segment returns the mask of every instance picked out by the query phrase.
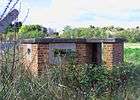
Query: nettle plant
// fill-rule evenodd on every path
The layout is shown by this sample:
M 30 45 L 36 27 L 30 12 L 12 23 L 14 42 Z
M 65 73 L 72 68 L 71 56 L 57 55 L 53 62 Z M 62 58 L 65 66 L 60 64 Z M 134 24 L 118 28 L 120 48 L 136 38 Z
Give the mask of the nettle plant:
M 52 81 L 53 79 L 55 84 L 56 83 L 62 86 L 71 90 L 72 91 L 74 91 L 75 95 L 81 95 L 81 97 L 86 98 L 106 98 L 109 100 L 116 97 L 117 99 L 119 96 L 119 100 L 121 98 L 128 98 L 128 91 L 129 91 L 135 88 L 135 85 L 136 77 L 139 77 L 138 76 L 135 71 L 136 71 L 134 66 L 133 65 L 129 65 L 129 66 L 125 64 L 125 65 L 117 67 L 118 66 L 113 66 L 115 67 L 111 70 L 106 69 L 106 67 L 104 66 L 86 65 L 69 65 L 62 67 L 55 67 L 53 70 Z

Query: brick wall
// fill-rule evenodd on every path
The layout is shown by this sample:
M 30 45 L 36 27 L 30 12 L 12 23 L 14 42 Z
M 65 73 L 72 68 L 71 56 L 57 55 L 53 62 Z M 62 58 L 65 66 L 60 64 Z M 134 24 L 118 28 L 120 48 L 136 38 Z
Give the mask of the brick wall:
M 79 64 L 86 64 L 84 63 L 89 64 L 101 64 L 102 60 L 101 62 L 101 54 L 102 56 L 101 52 L 102 54 L 101 49 L 101 44 L 100 43 L 96 43 L 94 44 L 76 44 L 76 62 Z
M 49 66 L 49 57 L 48 59 L 49 55 L 49 44 L 38 44 L 38 68 L 39 74 L 42 70 L 43 72 L 47 66 L 48 64 Z
M 38 74 L 38 45 L 36 44 L 31 44 L 31 55 L 28 54 L 28 48 L 27 44 L 21 44 L 20 47 L 21 56 L 22 60 L 21 58 L 21 63 L 24 65 L 26 70 L 30 70 L 32 73 L 37 74 Z M 31 59 L 28 58 L 31 57 Z
M 28 50 L 28 46 L 26 45 L 30 45 L 28 44 L 23 44 L 20 46 L 20 50 L 22 53 L 22 60 L 21 60 L 23 64 L 24 64 L 26 69 L 31 71 L 34 75 L 36 75 L 40 73 L 40 71 L 44 71 L 43 70 L 46 66 L 48 63 L 48 44 L 30 44 L 31 45 L 31 60 L 29 57 L 30 55 L 28 55 L 27 50 Z
M 92 52 L 92 48 L 91 44 L 76 44 L 76 62 L 79 64 L 92 63 L 92 55 L 91 57 Z
M 110 68 L 112 68 L 113 65 L 118 65 L 122 63 L 123 63 L 123 43 L 104 43 L 103 46 L 103 60 L 106 65 Z
M 30 71 L 36 74 L 38 74 L 38 45 L 36 44 L 30 44 L 32 45 L 31 56 L 31 61 L 28 60 L 30 63 L 29 69 L 32 70 Z

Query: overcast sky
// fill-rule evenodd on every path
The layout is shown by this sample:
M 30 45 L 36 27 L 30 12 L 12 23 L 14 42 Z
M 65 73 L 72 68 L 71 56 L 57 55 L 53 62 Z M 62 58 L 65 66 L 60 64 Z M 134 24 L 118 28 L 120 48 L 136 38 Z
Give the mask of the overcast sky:
M 23 0 L 22 3 L 22 12 L 27 12 L 28 7 L 30 10 L 30 11 L 26 24 L 38 24 L 43 25 L 47 27 L 60 28 L 66 25 L 77 26 L 85 26 L 89 25 L 102 26 L 106 26 L 111 25 L 127 27 L 134 27 L 138 25 L 140 25 L 140 0 Z M 23 17 L 24 13 L 22 16 Z

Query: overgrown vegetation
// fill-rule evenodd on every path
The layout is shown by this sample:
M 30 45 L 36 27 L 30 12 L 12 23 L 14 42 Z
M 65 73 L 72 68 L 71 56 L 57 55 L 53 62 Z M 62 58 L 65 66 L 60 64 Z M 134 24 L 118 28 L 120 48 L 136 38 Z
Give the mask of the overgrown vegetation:
M 12 68 L 13 64 L 13 54 L 11 49 L 10 51 L 6 51 L 4 55 L 3 62 L 1 67 L 0 88 L 0 99 L 3 100 L 24 100 L 22 99 L 29 100 L 82 100 L 139 100 L 140 98 L 139 94 L 140 92 L 140 77 L 139 79 L 140 71 L 140 67 L 132 63 L 140 61 L 138 60 L 134 60 L 134 62 L 123 64 L 125 65 L 119 66 L 114 66 L 113 70 L 108 70 L 105 66 L 85 65 L 75 65 L 71 63 L 70 65 L 64 66 L 50 66 L 46 71 L 42 72 L 42 76 L 35 76 L 37 77 L 32 76 L 29 70 L 25 70 L 23 65 L 19 62 L 20 57 L 18 56 L 16 57 L 14 69 Z M 130 62 L 130 58 L 128 56 L 132 57 L 133 58 L 138 56 L 133 55 L 131 56 L 131 54 L 135 53 L 135 49 L 130 52 L 129 49 L 125 49 L 125 59 Z
M 43 37 L 47 36 L 47 29 L 39 25 L 22 25 L 22 23 L 20 22 L 17 23 L 12 25 L 12 24 L 8 27 L 5 33 L 5 35 L 6 39 L 11 40 L 15 37 L 14 36 L 15 30 L 16 30 L 18 38 L 23 39 L 32 38 Z
M 29 71 L 24 69 L 25 66 L 22 65 L 19 59 L 20 59 L 18 53 L 14 54 L 14 50 L 17 48 L 12 48 L 10 52 L 6 51 L 2 58 L 0 63 L 1 67 L 0 88 L 0 99 L 3 100 L 19 99 L 20 100 L 24 99 L 31 100 L 86 100 L 139 100 L 140 98 L 139 96 L 140 92 L 140 77 L 139 79 L 140 71 L 139 62 L 139 49 L 135 49 L 129 48 L 125 49 L 125 61 L 129 63 L 120 66 L 114 66 L 113 70 L 107 70 L 105 66 L 83 65 L 76 65 L 72 64 L 65 66 L 51 66 L 48 70 L 44 71 L 42 75 L 37 77 L 32 76 L 30 72 Z
M 105 66 L 85 65 L 76 65 L 72 64 L 65 66 L 50 66 L 47 70 L 42 72 L 42 75 L 36 77 L 31 74 L 29 70 L 25 70 L 21 60 L 22 58 L 18 52 L 18 48 L 15 43 L 13 47 L 3 51 L 5 52 L 0 52 L 0 100 L 139 100 L 140 88 L 140 79 L 139 77 L 140 73 L 140 69 L 139 64 L 132 64 L 139 62 L 139 49 L 125 49 L 125 59 L 128 63 L 121 66 L 116 66 L 111 70 L 107 70 Z M 72 29 L 71 27 L 66 27 L 64 30 L 64 34 L 60 37 L 73 38 L 80 37 L 87 38 L 91 38 L 98 37 L 102 38 L 111 37 L 121 37 L 125 38 L 128 42 L 135 42 L 140 41 L 139 36 L 139 27 L 132 29 L 128 29 L 109 27 L 100 28 L 98 27 L 91 26 L 88 28 L 76 28 Z M 6 36 L 9 38 L 11 37 L 16 42 L 19 38 L 30 38 L 43 37 L 46 35 L 42 31 L 40 26 L 36 25 L 27 26 L 18 27 L 9 26 L 9 28 L 6 32 Z M 9 7 L 14 1 L 10 0 L 8 4 L 0 18 L 1 20 Z M 1 40 L 1 45 L 4 42 Z M 12 6 L 14 7 L 17 3 Z M 134 59 L 132 61 L 131 57 Z M 20 0 L 16 0 L 17 2 Z M 130 63 L 128 62 L 133 61 Z
M 139 88 L 137 87 L 139 86 L 138 81 L 139 74 L 137 71 L 136 67 L 131 64 L 127 64 L 119 67 L 114 67 L 113 71 L 108 70 L 103 66 L 86 65 L 82 65 L 76 66 L 77 65 L 57 66 L 52 66 L 40 76 L 36 77 L 34 77 L 27 71 L 23 69 L 23 66 L 17 66 L 16 70 L 14 71 L 15 73 L 15 78 L 5 77 L 1 77 L 0 86 L 0 99 L 3 100 L 12 100 L 16 99 L 21 100 L 25 99 L 28 100 L 77 100 L 92 100 L 96 99 L 103 100 L 134 100 L 138 99 L 139 95 L 138 92 L 137 94 Z M 11 71 L 10 70 L 6 72 L 5 71 L 7 70 L 3 69 L 1 74 L 10 75 Z
M 73 28 L 69 26 L 66 26 L 63 31 L 63 34 L 60 34 L 60 37 L 69 38 L 108 38 L 117 37 L 125 39 L 126 42 L 140 42 L 140 29 L 139 27 L 133 28 L 127 28 L 127 29 L 119 27 L 110 26 L 106 27 L 98 27 L 90 26 L 86 28 Z M 18 36 L 23 39 L 28 38 L 33 38 L 44 37 L 48 36 L 47 29 L 39 25 L 24 25 L 21 27 L 17 27 L 19 31 Z M 8 38 L 12 38 L 13 32 L 14 32 L 14 28 L 10 26 L 9 25 L 8 31 L 7 29 L 6 34 Z M 53 37 L 59 37 L 54 35 Z
M 42 72 L 42 76 L 32 76 L 29 70 L 25 70 L 23 65 L 21 64 L 20 57 L 16 56 L 14 68 L 13 67 L 13 48 L 9 50 L 6 50 L 1 63 L 1 67 L 0 88 L 0 100 L 24 100 L 22 99 L 29 100 L 82 100 L 139 100 L 140 98 L 139 94 L 140 92 L 140 77 L 139 79 L 140 71 L 140 67 L 132 63 L 140 61 L 138 60 L 134 60 L 134 62 L 123 64 L 125 65 L 119 66 L 114 66 L 113 70 L 108 70 L 105 66 L 85 65 L 75 65 L 71 63 L 70 65 L 64 66 L 50 66 L 46 71 Z M 131 54 L 135 53 L 135 49 L 130 52 L 127 52 L 131 49 L 125 49 L 125 60 L 126 58 L 128 62 L 131 59 L 127 56 L 133 57 L 131 58 L 138 57 L 138 56 L 133 55 L 131 56 Z
M 78 37 L 83 38 L 107 38 L 118 37 L 123 38 L 127 41 L 125 42 L 140 42 L 140 29 L 139 27 L 133 28 L 127 28 L 127 29 L 119 27 L 110 26 L 106 27 L 96 27 L 91 25 L 90 27 L 84 28 L 72 28 L 69 26 L 65 27 L 64 30 L 63 35 L 62 33 L 61 37 L 70 38 L 80 38 Z

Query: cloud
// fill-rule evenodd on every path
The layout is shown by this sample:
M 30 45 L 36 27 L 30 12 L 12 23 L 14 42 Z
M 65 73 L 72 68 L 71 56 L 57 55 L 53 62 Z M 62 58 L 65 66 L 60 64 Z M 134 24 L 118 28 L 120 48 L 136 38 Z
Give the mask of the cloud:
M 56 13 L 56 11 L 60 11 L 60 10 L 65 12 L 68 13 L 68 12 L 66 11 L 71 11 L 69 12 L 70 14 L 72 10 L 72 12 L 83 11 L 83 10 L 87 11 L 105 11 L 110 10 L 108 11 L 114 10 L 112 11 L 116 10 L 120 10 L 121 11 L 127 9 L 132 9 L 130 8 L 136 9 L 140 8 L 139 3 L 140 5 L 140 1 L 138 0 L 53 0 L 52 7 L 52 8 Z
M 140 25 L 140 8 L 139 3 L 140 5 L 140 0 L 52 0 L 52 1 L 48 7 L 41 7 L 41 6 L 34 8 L 31 7 L 30 16 L 28 19 L 28 22 L 33 23 L 37 23 L 41 24 L 45 26 L 50 26 L 58 28 L 66 25 L 70 25 L 77 26 L 93 24 L 94 25 L 123 25 L 127 26 L 136 25 Z M 44 0 L 42 0 L 43 3 Z

